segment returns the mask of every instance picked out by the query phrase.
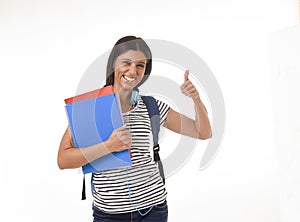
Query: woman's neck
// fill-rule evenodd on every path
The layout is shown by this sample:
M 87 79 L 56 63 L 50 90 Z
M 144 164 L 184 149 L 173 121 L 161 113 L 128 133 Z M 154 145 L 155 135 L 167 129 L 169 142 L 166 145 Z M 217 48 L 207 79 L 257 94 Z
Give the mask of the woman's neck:
M 132 90 L 119 89 L 121 90 L 116 90 L 114 91 L 118 94 L 121 105 L 121 107 L 122 113 L 130 111 L 132 109 L 132 105 L 130 103 L 131 96 L 132 92 Z

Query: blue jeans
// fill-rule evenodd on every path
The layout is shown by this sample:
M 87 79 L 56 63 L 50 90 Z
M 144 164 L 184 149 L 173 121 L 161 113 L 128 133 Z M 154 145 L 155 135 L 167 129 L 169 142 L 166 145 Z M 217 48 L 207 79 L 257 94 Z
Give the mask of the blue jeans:
M 166 200 L 163 204 L 161 204 L 154 206 L 150 212 L 144 216 L 141 216 L 139 212 L 135 211 L 130 213 L 114 214 L 108 214 L 101 211 L 95 208 L 92 210 L 94 210 L 93 215 L 94 219 L 93 222 L 167 222 L 168 214 L 168 208 Z M 140 210 L 142 214 L 148 211 L 150 209 L 148 208 L 149 209 Z

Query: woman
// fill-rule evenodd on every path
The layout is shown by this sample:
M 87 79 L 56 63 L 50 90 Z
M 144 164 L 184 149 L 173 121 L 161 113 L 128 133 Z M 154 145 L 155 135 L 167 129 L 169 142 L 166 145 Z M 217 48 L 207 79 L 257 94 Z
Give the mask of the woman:
M 112 85 L 115 92 L 119 95 L 120 103 L 125 125 L 113 131 L 113 132 L 107 141 L 85 148 L 76 148 L 72 147 L 72 139 L 70 135 L 70 130 L 67 128 L 62 138 L 58 154 L 58 164 L 60 169 L 73 168 L 80 167 L 94 160 L 111 152 L 120 151 L 126 149 L 130 149 L 132 154 L 132 166 L 127 168 L 121 168 L 94 173 L 92 179 L 94 202 L 93 201 L 94 218 L 94 222 L 133 221 L 153 222 L 158 221 L 160 222 L 167 221 L 168 211 L 166 200 L 167 193 L 163 182 L 156 164 L 153 162 L 149 152 L 150 142 L 151 128 L 147 110 L 143 101 L 139 96 L 134 100 L 134 94 L 142 84 L 146 81 L 150 74 L 152 66 L 152 56 L 151 51 L 143 39 L 132 36 L 127 36 L 118 40 L 111 52 L 107 64 L 106 85 Z M 188 69 L 184 74 L 184 81 L 181 87 L 181 92 L 193 100 L 195 109 L 196 116 L 194 120 L 187 117 L 177 112 L 160 100 L 156 100 L 159 108 L 160 113 L 161 125 L 177 133 L 199 139 L 207 139 L 211 137 L 211 128 L 206 109 L 200 98 L 197 90 L 188 77 L 189 73 Z

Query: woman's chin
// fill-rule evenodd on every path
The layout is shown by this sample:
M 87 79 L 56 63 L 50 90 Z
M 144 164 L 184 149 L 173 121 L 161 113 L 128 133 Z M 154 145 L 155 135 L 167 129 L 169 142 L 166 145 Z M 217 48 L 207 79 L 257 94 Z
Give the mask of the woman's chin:
M 138 85 L 138 82 L 136 81 L 131 81 L 133 82 L 128 81 L 124 82 L 126 81 L 122 82 L 122 88 L 126 89 L 131 90 L 136 86 Z
M 120 88 L 120 90 L 128 91 L 129 90 L 133 90 L 134 86 L 136 86 L 136 84 L 122 84 Z

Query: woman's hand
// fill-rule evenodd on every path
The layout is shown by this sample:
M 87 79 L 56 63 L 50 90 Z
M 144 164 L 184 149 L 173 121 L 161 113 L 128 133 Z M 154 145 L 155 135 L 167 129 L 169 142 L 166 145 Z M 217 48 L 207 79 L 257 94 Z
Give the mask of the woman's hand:
M 126 129 L 125 125 L 124 125 L 119 128 L 113 131 L 108 140 L 104 142 L 104 144 L 110 152 L 118 152 L 123 150 L 130 149 L 131 145 L 131 136 L 130 132 Z
M 180 88 L 183 94 L 193 99 L 197 99 L 199 96 L 199 94 L 196 88 L 193 84 L 189 79 L 188 77 L 189 73 L 189 70 L 186 70 L 184 74 L 184 82 L 181 86 Z
M 206 139 L 210 138 L 212 134 L 211 131 L 210 121 L 209 120 L 207 111 L 205 107 L 200 98 L 198 91 L 191 81 L 188 79 L 189 71 L 190 70 L 186 70 L 184 74 L 184 83 L 180 87 L 183 94 L 193 99 L 194 106 L 195 110 L 195 117 L 196 118 L 192 119 L 170 108 L 167 115 L 166 121 L 164 125 L 168 129 L 177 133 L 195 138 L 202 139 Z

